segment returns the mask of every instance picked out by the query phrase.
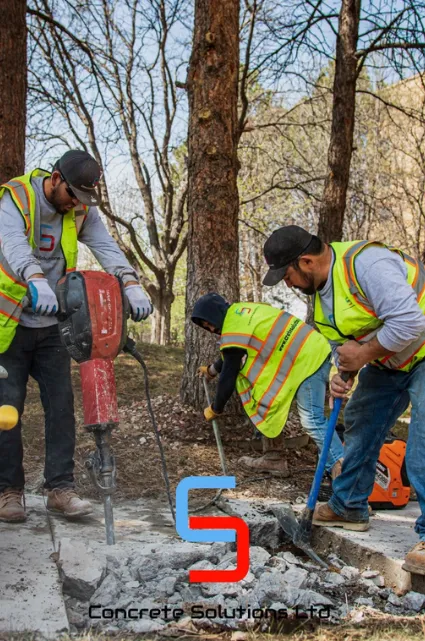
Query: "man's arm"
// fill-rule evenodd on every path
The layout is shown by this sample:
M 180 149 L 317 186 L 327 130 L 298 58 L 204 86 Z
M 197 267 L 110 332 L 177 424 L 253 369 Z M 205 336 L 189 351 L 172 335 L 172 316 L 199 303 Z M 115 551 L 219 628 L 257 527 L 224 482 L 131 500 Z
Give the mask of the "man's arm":
M 125 285 L 139 282 L 137 274 L 131 266 L 116 242 L 109 233 L 106 228 L 100 217 L 96 207 L 90 207 L 88 214 L 82 226 L 78 239 L 88 247 L 106 272 L 121 277 Z
M 40 264 L 33 254 L 32 249 L 25 234 L 25 227 L 23 218 L 13 201 L 9 193 L 6 191 L 0 201 L 0 242 L 2 252 L 11 268 L 21 281 L 26 281 L 33 276 L 44 277 Z
M 215 398 L 211 406 L 214 412 L 218 414 L 223 412 L 225 406 L 234 391 L 238 374 L 240 370 L 242 358 L 245 356 L 246 352 L 244 349 L 236 348 L 228 348 L 223 350 L 223 363 L 217 387 Z
M 401 257 L 385 248 L 379 247 L 370 247 L 363 251 L 356 260 L 356 272 L 359 283 L 376 314 L 384 323 L 375 337 L 370 341 L 361 345 L 353 341 L 349 341 L 337 349 L 339 364 L 342 370 L 351 371 L 358 370 L 364 365 L 378 358 L 391 355 L 401 351 L 418 338 L 425 329 L 425 316 L 418 303 L 414 290 L 407 282 L 407 268 Z

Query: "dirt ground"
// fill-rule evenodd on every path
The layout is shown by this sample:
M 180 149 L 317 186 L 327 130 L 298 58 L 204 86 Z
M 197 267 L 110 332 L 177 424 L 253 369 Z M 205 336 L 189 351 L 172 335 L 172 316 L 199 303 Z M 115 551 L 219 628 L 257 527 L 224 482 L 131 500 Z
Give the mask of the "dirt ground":
M 288 624 L 278 630 L 267 633 L 249 632 L 237 637 L 233 636 L 242 634 L 228 632 L 207 634 L 203 633 L 187 635 L 181 634 L 171 634 L 166 637 L 160 637 L 150 634 L 146 635 L 136 634 L 110 634 L 106 635 L 95 633 L 69 636 L 64 635 L 60 638 L 64 641 L 166 641 L 171 640 L 178 641 L 193 641 L 197 639 L 201 641 L 270 641 L 284 641 L 289 638 L 293 641 L 423 641 L 425 637 L 425 628 L 424 617 L 392 617 L 383 615 L 378 617 L 371 617 L 362 623 L 354 626 L 350 623 L 335 627 L 315 625 L 310 622 L 304 623 L 299 621 L 293 626 Z M 26 634 L 0 634 L 0 641 L 41 641 L 39 635 L 30 633 Z
M 178 397 L 184 352 L 178 348 L 142 344 L 140 349 L 148 367 L 152 403 L 164 448 L 172 491 L 182 478 L 192 475 L 222 475 L 219 458 L 211 425 L 207 424 L 201 413 L 181 404 Z M 143 370 L 130 355 L 121 354 L 116 361 L 116 374 L 120 423 L 112 434 L 112 448 L 116 458 L 118 488 L 113 500 L 161 495 L 164 491 L 159 454 L 147 408 Z M 244 471 L 237 461 L 243 455 L 260 455 L 261 441 L 253 438 L 253 427 L 245 418 L 227 414 L 220 421 L 220 428 L 230 475 L 236 475 L 237 488 L 227 496 L 262 497 L 296 500 L 306 496 L 314 472 L 317 453 L 316 447 L 311 443 L 301 449 L 288 449 L 288 460 L 291 476 L 287 479 L 260 476 Z M 27 490 L 40 492 L 43 484 L 44 449 L 44 420 L 36 383 L 30 381 L 23 420 L 23 432 Z M 86 497 L 96 497 L 96 492 L 83 464 L 89 454 L 95 450 L 93 436 L 84 431 L 78 365 L 72 365 L 77 425 L 76 469 L 75 473 L 78 490 Z M 285 432 L 289 438 L 303 433 L 296 414 L 292 411 Z

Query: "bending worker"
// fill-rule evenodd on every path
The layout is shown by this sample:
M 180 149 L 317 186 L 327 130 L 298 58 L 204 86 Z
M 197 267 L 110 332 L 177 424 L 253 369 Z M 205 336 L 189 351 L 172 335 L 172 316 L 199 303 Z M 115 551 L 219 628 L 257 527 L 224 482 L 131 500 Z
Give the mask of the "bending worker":
M 333 484 L 333 493 L 329 502 L 317 508 L 314 521 L 317 525 L 335 526 L 365 531 L 369 526 L 368 498 L 373 488 L 377 460 L 386 435 L 411 402 L 412 408 L 406 454 L 407 475 L 417 494 L 421 512 L 414 528 L 421 540 L 407 555 L 404 569 L 425 574 L 425 315 L 425 269 L 421 262 L 396 249 L 377 242 L 362 241 L 325 243 L 298 226 L 292 225 L 276 230 L 265 243 L 264 253 L 269 269 L 263 284 L 273 285 L 284 279 L 286 284 L 314 297 L 314 320 L 321 333 L 332 342 L 339 370 L 352 373 L 347 383 L 337 374 L 331 380 L 331 395 L 344 398 L 359 371 L 358 384 L 345 409 L 345 448 L 342 472 Z
M 31 375 L 38 383 L 45 416 L 45 487 L 47 491 L 47 508 L 69 517 L 87 515 L 93 510 L 91 504 L 77 495 L 74 488 L 75 424 L 69 355 L 61 343 L 55 313 L 59 310 L 55 290 L 58 280 L 67 272 L 75 270 L 78 250 L 77 239 L 87 245 L 105 270 L 120 277 L 124 284 L 133 320 L 138 321 L 146 318 L 152 311 L 151 303 L 141 287 L 137 275 L 103 224 L 95 206 L 99 201 L 97 186 L 101 177 L 101 170 L 97 162 L 85 151 L 72 150 L 65 153 L 54 165 L 52 173 L 37 169 L 0 186 L 0 363 L 8 372 L 8 378 L 0 379 L 0 403 L 16 407 L 20 417 L 23 413 L 28 379 Z M 15 428 L 0 432 L 0 521 L 18 522 L 26 519 L 23 501 L 24 479 L 21 425 L 20 420 Z M 23 309 L 22 303 L 29 289 L 32 309 Z
M 296 398 L 301 424 L 320 449 L 323 443 L 327 422 L 324 412 L 325 397 L 330 371 L 330 348 L 328 343 L 319 333 L 299 319 L 289 313 L 265 304 L 249 302 L 241 302 L 231 305 L 215 292 L 202 296 L 194 305 L 191 321 L 213 333 L 221 335 L 220 348 L 222 358 L 212 365 L 201 367 L 200 374 L 212 379 L 220 371 L 215 400 L 204 412 L 206 420 L 211 420 L 222 413 L 235 388 L 240 396 L 245 411 L 258 430 L 268 438 L 277 438 L 284 428 L 292 401 Z M 249 467 L 254 470 L 270 472 L 279 475 L 287 475 L 287 464 L 282 451 L 271 450 Z M 333 478 L 340 472 L 343 449 L 340 439 L 335 433 L 327 461 L 327 469 Z

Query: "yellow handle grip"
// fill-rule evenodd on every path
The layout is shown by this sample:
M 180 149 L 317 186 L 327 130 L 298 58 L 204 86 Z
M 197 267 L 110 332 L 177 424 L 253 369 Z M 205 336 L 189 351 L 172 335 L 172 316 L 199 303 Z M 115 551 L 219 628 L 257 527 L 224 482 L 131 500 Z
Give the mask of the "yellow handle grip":
M 0 430 L 4 430 L 6 431 L 11 429 L 15 427 L 18 422 L 19 418 L 18 412 L 16 408 L 10 405 L 4 405 L 0 407 Z

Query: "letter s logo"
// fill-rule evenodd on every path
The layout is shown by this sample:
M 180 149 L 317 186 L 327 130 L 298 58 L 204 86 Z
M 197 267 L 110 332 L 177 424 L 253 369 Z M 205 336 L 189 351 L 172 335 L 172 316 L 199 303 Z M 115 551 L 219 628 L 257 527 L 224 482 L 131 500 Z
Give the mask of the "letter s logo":
M 236 541 L 237 567 L 233 570 L 194 570 L 189 573 L 189 582 L 237 582 L 243 579 L 249 571 L 249 528 L 243 520 L 237 517 L 220 517 L 214 516 L 202 517 L 189 517 L 188 510 L 188 497 L 190 489 L 226 489 L 236 487 L 235 477 L 221 476 L 196 477 L 192 476 L 184 479 L 179 483 L 176 489 L 176 529 L 181 538 L 191 542 L 232 542 Z

